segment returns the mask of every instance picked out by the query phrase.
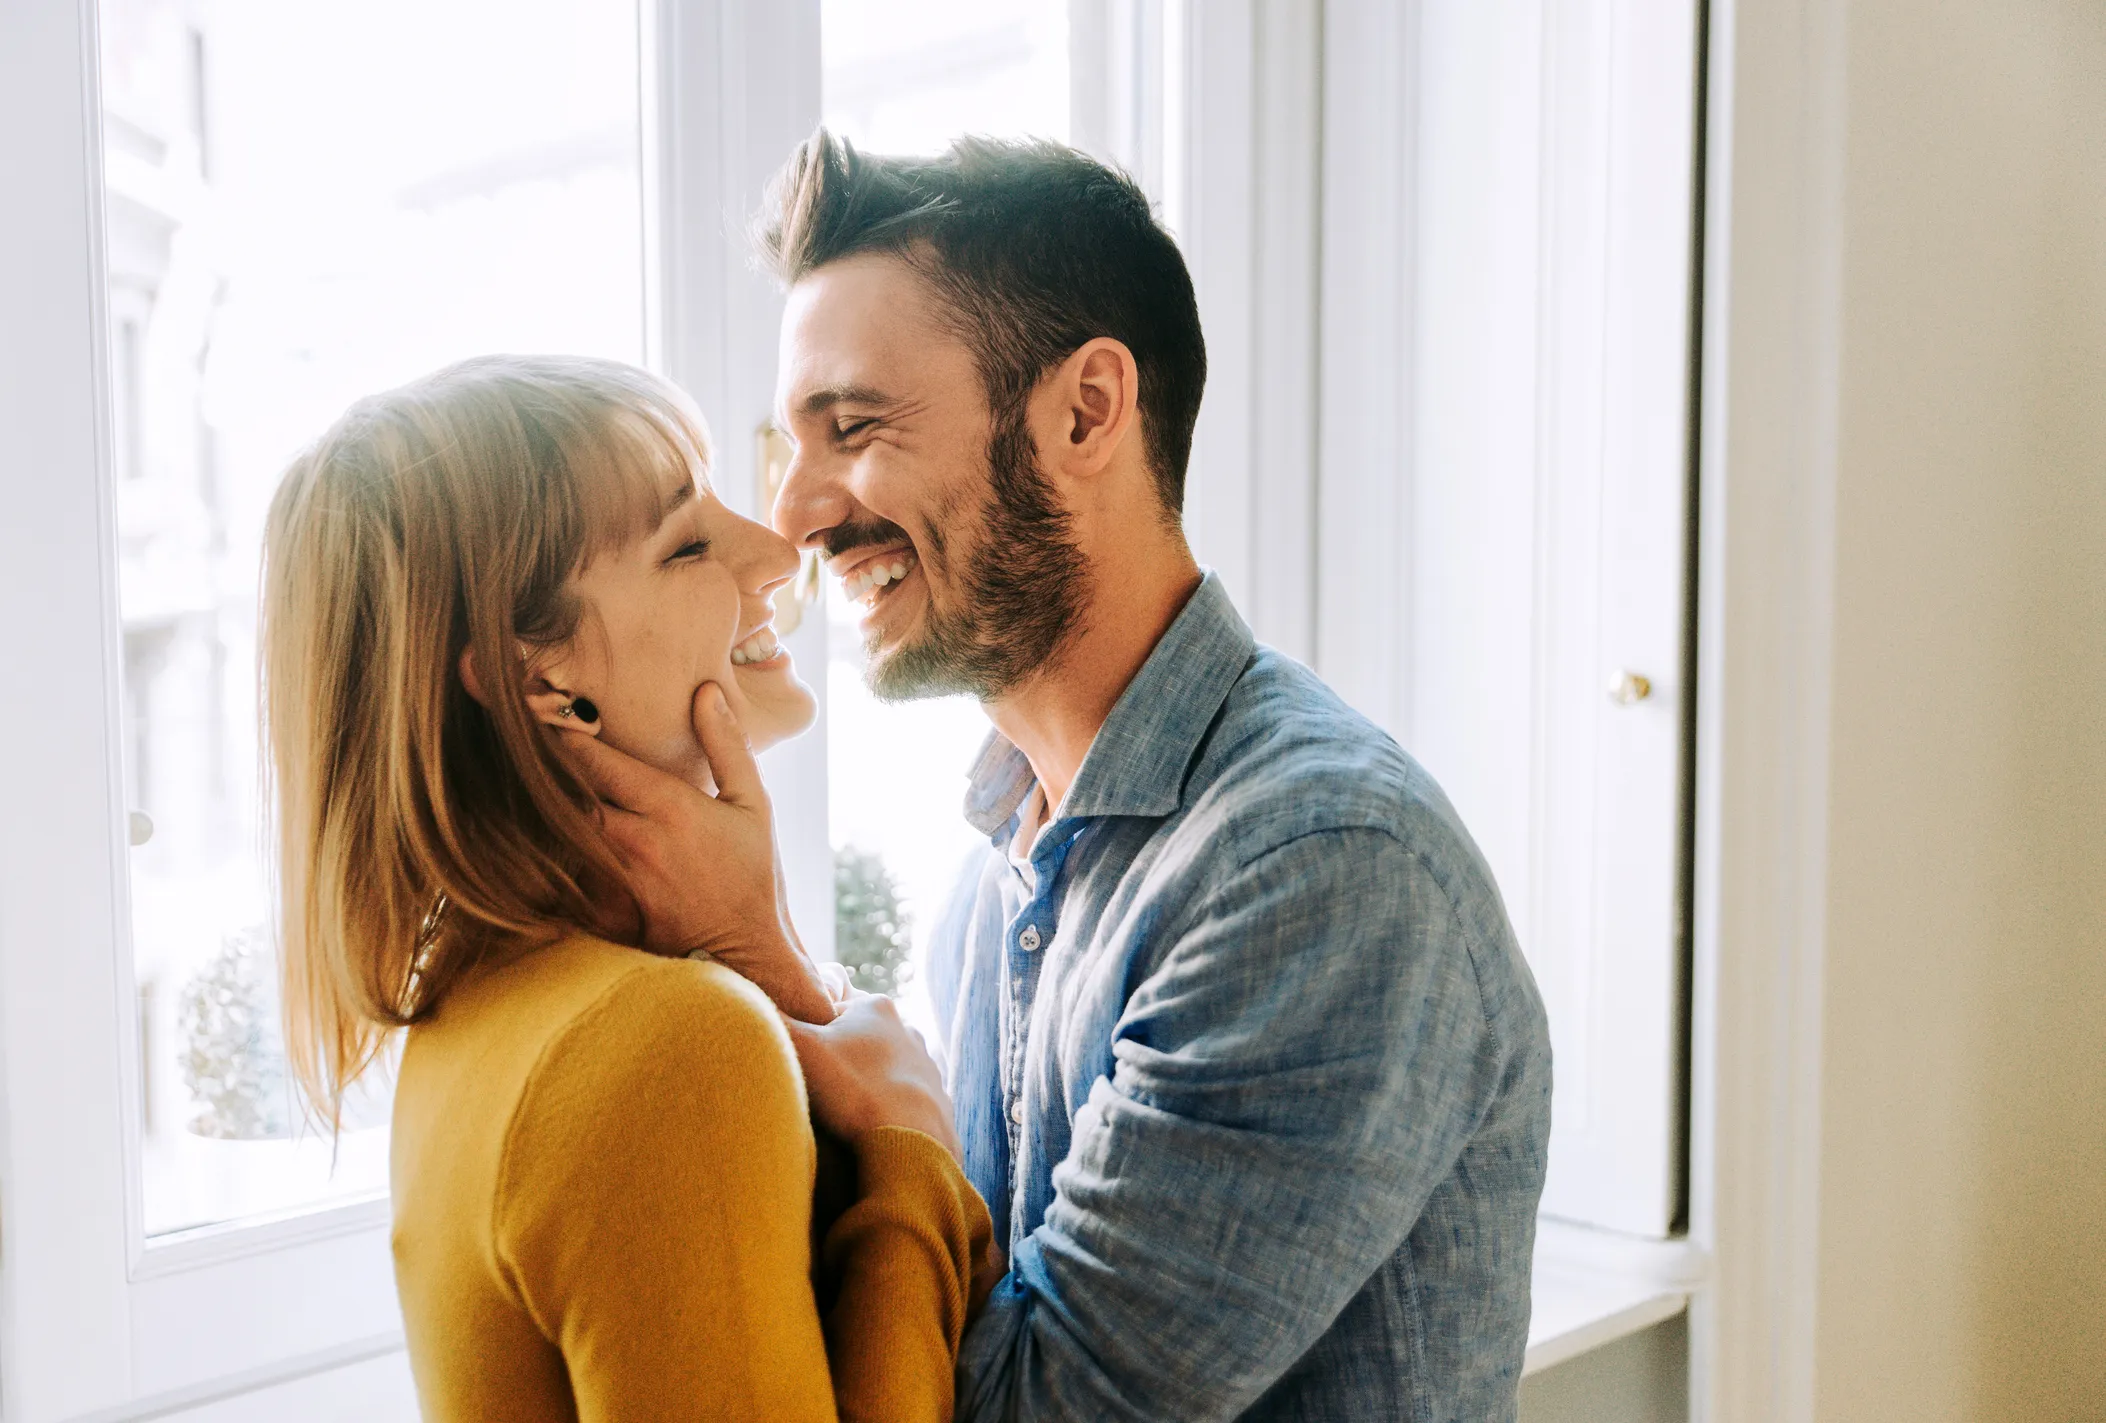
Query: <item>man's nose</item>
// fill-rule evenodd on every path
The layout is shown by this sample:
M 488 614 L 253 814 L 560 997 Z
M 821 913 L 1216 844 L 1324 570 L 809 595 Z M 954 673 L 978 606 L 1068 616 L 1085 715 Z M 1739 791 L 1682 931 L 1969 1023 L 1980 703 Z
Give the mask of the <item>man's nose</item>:
M 826 532 L 849 519 L 853 502 L 841 480 L 833 474 L 823 453 L 814 455 L 803 442 L 794 444 L 769 518 L 775 531 L 797 549 L 819 547 Z

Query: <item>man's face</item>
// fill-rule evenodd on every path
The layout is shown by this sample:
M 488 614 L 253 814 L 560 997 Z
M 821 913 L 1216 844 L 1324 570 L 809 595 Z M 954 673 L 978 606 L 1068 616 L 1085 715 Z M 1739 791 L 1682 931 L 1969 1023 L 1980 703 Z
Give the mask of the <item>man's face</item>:
M 894 256 L 872 254 L 826 264 L 792 288 L 784 317 L 778 390 L 780 418 L 798 447 L 774 510 L 774 527 L 797 546 L 821 548 L 851 600 L 862 607 L 870 686 L 881 696 L 896 699 L 963 692 L 991 700 L 1043 667 L 1077 624 L 1084 585 L 1082 558 L 1067 537 L 1067 520 L 1041 473 L 1021 411 L 999 420 L 990 410 L 971 350 L 939 320 L 934 295 L 911 267 Z

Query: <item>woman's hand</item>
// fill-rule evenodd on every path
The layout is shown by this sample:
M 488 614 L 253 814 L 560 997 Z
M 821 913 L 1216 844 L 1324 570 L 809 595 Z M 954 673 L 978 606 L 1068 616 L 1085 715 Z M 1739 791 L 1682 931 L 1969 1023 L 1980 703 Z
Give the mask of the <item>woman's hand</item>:
M 962 1163 L 962 1152 L 953 1121 L 952 1104 L 942 1085 L 941 1075 L 920 1034 L 904 1024 L 891 998 L 856 992 L 831 1024 L 819 1028 L 793 1020 L 787 1023 L 799 1057 L 816 1120 L 852 1145 L 882 1126 L 909 1127 L 933 1138 Z
M 602 802 L 604 831 L 621 856 L 643 916 L 643 947 L 678 957 L 704 950 L 764 990 L 782 1012 L 794 1019 L 824 1023 L 834 1018 L 835 1000 L 796 937 L 789 917 L 770 804 L 751 747 L 717 685 L 699 687 L 690 714 L 718 789 L 715 797 L 582 733 L 560 734 L 569 761 Z

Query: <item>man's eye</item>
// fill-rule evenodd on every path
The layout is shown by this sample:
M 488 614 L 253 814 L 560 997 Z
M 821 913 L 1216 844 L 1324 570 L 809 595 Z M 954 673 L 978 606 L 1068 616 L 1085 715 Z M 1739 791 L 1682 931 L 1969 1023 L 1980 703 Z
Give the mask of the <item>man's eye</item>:
M 877 421 L 868 418 L 848 421 L 837 425 L 836 430 L 837 438 L 844 440 L 855 438 L 873 428 Z

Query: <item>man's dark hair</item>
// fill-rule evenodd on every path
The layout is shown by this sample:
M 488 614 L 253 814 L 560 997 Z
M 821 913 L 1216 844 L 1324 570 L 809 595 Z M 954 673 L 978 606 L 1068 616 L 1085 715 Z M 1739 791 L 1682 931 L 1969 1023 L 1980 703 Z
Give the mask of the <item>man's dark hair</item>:
M 1044 374 L 1092 339 L 1111 336 L 1130 348 L 1140 373 L 1139 407 L 1148 463 L 1167 511 L 1181 512 L 1186 469 L 1205 378 L 1205 353 L 1191 277 L 1176 246 L 1131 178 L 1071 148 L 1052 142 L 964 138 L 934 159 L 866 155 L 822 127 L 804 142 L 774 180 L 762 213 L 757 239 L 771 267 L 787 287 L 825 264 L 868 251 L 897 255 L 933 285 L 950 324 L 973 351 L 997 425 L 1020 419 L 1026 401 Z

